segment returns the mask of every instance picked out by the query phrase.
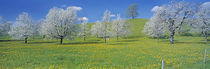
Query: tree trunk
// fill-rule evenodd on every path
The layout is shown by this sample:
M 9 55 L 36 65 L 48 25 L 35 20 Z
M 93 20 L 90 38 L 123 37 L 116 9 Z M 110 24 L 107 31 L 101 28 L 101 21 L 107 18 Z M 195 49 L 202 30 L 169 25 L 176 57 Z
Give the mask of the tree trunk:
M 27 43 L 27 39 L 28 39 L 26 36 L 25 41 L 25 45 Z
M 117 42 L 119 37 L 117 34 Z
M 157 34 L 157 40 L 159 40 L 159 34 Z
M 174 32 L 172 32 L 170 37 L 171 37 L 170 41 L 172 42 L 169 43 L 174 44 Z
M 84 42 L 86 39 L 86 35 L 83 35 Z
M 104 37 L 105 40 L 105 44 L 106 42 L 106 35 L 105 38 Z
M 208 35 L 206 30 L 204 34 L 205 38 L 205 41 L 209 41 L 207 39 L 207 35 Z
M 43 38 L 45 38 L 45 35 L 43 35 Z
M 64 43 L 63 42 L 63 37 L 61 36 L 60 40 L 60 44 Z

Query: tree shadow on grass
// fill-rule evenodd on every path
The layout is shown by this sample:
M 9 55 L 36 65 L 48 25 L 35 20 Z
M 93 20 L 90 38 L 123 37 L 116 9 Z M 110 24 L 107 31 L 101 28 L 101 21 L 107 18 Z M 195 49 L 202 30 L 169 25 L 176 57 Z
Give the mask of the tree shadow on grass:
M 126 37 L 129 39 L 139 38 L 143 36 L 128 36 L 130 37 Z
M 91 41 L 93 42 L 77 42 L 65 43 L 61 44 L 64 45 L 76 45 L 89 44 L 96 44 L 105 43 L 103 42 L 97 42 Z
M 210 42 L 206 42 L 196 41 L 191 42 L 193 41 L 182 41 L 174 40 L 174 44 L 210 44 Z M 170 43 L 170 40 L 161 40 L 161 42 L 166 42 Z
M 208 44 L 208 42 L 187 42 L 186 42 L 177 41 L 173 43 L 177 44 Z
M 23 40 L 0 40 L 0 42 L 7 42 L 18 41 L 25 41 Z
M 139 40 L 135 40 L 131 39 L 133 40 L 129 39 L 128 40 L 124 40 L 118 41 L 116 42 L 132 42 L 137 41 Z
M 87 41 L 91 41 L 89 42 L 94 41 L 92 42 L 102 41 L 100 39 L 94 40 L 96 39 L 92 40 L 94 39 L 90 40 L 85 40 Z
M 56 41 L 52 41 L 50 42 L 30 42 L 27 44 L 38 44 L 51 43 L 56 43 Z
M 129 43 L 114 43 L 112 44 L 107 44 L 110 45 L 124 45 Z

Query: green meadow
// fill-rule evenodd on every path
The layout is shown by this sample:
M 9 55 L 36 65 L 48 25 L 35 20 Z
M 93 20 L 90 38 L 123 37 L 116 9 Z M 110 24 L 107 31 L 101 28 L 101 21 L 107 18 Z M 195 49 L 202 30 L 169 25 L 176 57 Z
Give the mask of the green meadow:
M 62 45 L 59 44 L 59 40 L 53 39 L 55 40 L 45 40 L 40 37 L 34 37 L 29 39 L 28 44 L 24 44 L 24 40 L 15 40 L 10 38 L 10 36 L 0 37 L 0 69 L 161 69 L 162 64 L 162 60 L 164 60 L 164 65 L 165 69 L 210 69 L 210 55 L 209 57 L 210 49 L 210 42 L 204 41 L 204 37 L 198 36 L 181 36 L 175 35 L 175 44 L 170 44 L 169 39 L 161 39 L 159 40 L 147 37 L 141 33 L 142 32 L 144 25 L 148 20 L 146 19 L 134 19 L 129 21 L 132 25 L 131 30 L 132 34 L 128 35 L 126 39 L 120 38 L 117 42 L 116 38 L 109 38 L 108 42 L 104 44 L 104 40 L 102 38 L 98 38 L 88 35 L 87 40 L 84 42 L 82 37 L 77 37 L 73 40 L 69 40 L 65 39 Z M 206 63 L 204 63 L 204 53 L 206 48 L 207 50 L 207 56 Z M 91 26 L 94 23 L 90 23 Z

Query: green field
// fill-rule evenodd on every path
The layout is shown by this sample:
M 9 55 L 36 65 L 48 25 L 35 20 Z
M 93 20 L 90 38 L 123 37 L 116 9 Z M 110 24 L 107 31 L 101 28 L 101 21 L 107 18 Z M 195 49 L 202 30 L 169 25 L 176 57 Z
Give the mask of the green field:
M 158 41 L 155 39 L 149 38 L 145 36 L 141 33 L 145 23 L 145 22 L 149 20 L 143 19 L 136 19 L 128 21 L 132 24 L 132 34 L 127 36 L 129 37 L 126 40 L 121 38 L 118 42 L 115 38 L 110 38 L 106 44 L 105 44 L 103 39 L 90 36 L 87 37 L 87 41 L 83 41 L 83 39 L 78 37 L 73 40 L 64 40 L 63 46 L 59 44 L 59 40 L 44 40 L 37 37 L 33 39 L 30 39 L 28 44 L 24 44 L 24 40 L 15 40 L 8 37 L 0 37 L 0 69 L 36 69 L 34 68 L 41 69 L 98 69 L 160 69 L 162 60 L 166 61 L 165 62 L 165 69 L 210 69 L 210 55 L 209 57 L 210 49 L 210 41 L 206 42 L 203 37 L 181 36 L 175 36 L 175 44 L 170 44 L 169 39 L 161 39 Z M 205 64 L 203 63 L 204 55 L 204 50 L 207 49 L 207 63 Z

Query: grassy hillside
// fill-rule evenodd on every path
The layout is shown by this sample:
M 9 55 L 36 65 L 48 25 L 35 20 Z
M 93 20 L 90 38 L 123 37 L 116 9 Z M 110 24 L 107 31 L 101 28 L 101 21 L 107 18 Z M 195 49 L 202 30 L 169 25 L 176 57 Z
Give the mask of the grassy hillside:
M 210 53 L 210 42 L 203 41 L 203 37 L 179 36 L 175 36 L 175 44 L 169 44 L 169 39 L 161 39 L 158 41 L 155 39 L 147 38 L 141 33 L 144 25 L 147 20 L 145 19 L 135 19 L 133 20 L 129 20 L 130 23 L 132 23 L 132 28 L 131 26 L 132 34 L 126 39 L 122 39 L 122 38 L 118 41 L 114 38 L 109 39 L 107 44 L 105 44 L 103 39 L 99 38 L 95 38 L 88 36 L 87 41 L 83 41 L 82 38 L 75 38 L 75 40 L 64 40 L 63 46 L 59 44 L 59 40 L 55 40 L 31 39 L 28 44 L 24 44 L 24 41 L 20 40 L 8 40 L 4 38 L 0 38 L 0 69 L 8 69 L 15 68 L 32 69 L 36 68 L 40 69 L 60 69 L 58 68 L 65 69 L 87 69 L 85 68 L 94 69 L 105 69 L 109 68 L 114 69 L 161 69 L 161 61 L 164 60 L 165 62 L 165 69 L 205 69 L 203 68 L 210 69 L 210 57 L 208 53 Z M 204 50 L 206 47 L 207 51 L 207 62 L 205 65 L 203 62 Z

